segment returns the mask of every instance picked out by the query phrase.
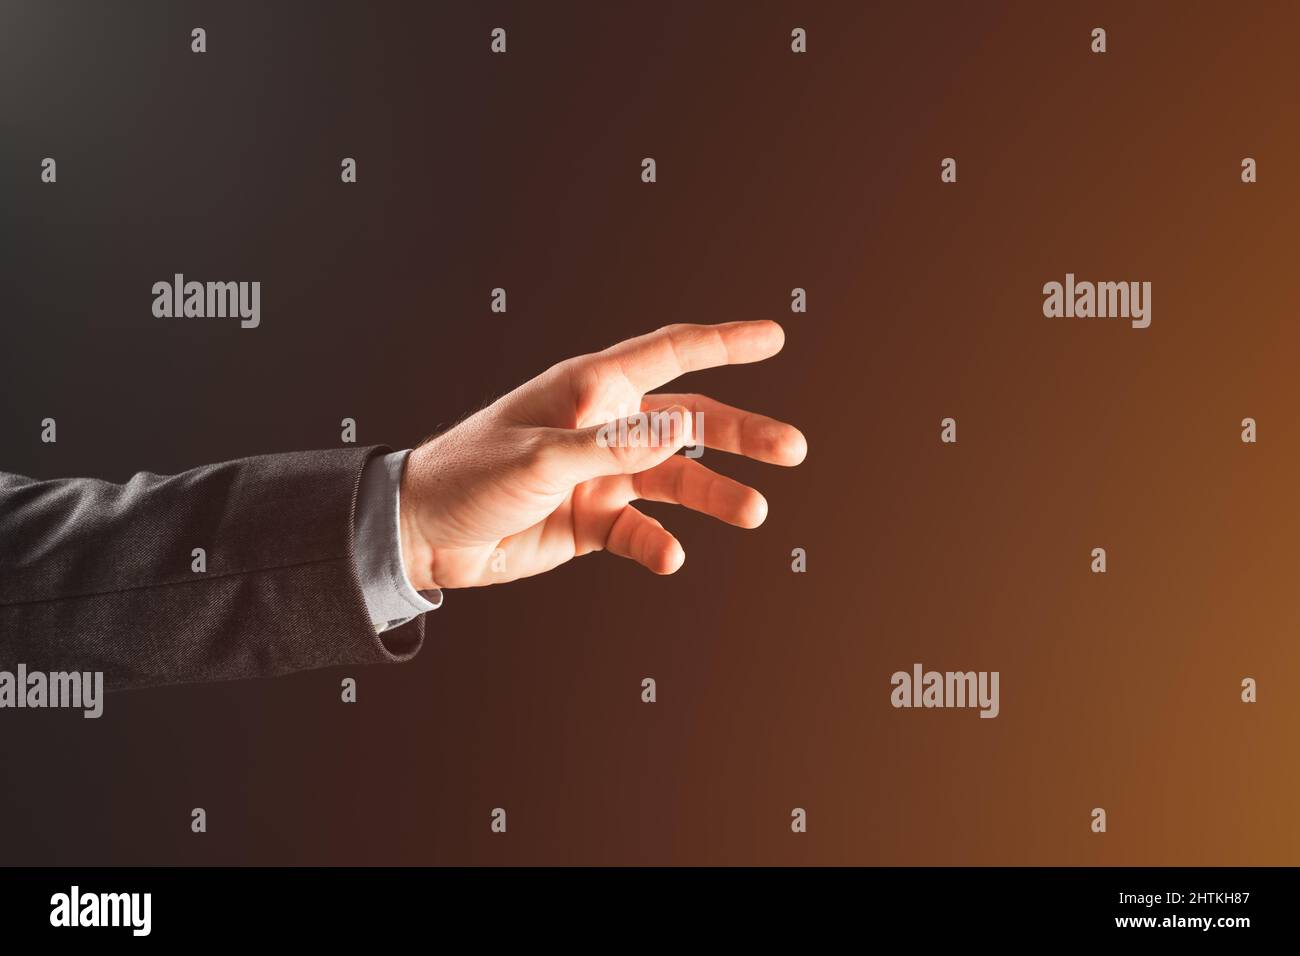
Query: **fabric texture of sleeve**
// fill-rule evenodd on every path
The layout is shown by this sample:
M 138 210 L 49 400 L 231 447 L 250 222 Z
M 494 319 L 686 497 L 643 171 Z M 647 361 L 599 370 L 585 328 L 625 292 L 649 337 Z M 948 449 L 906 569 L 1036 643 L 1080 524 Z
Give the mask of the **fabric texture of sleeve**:
M 354 526 L 359 481 L 367 461 L 391 449 L 375 446 L 259 456 L 204 466 L 169 477 L 141 472 L 122 485 L 88 478 L 34 480 L 0 472 L 0 668 L 12 670 L 18 663 L 48 671 L 102 671 L 109 690 L 165 684 L 271 676 L 335 665 L 401 661 L 412 658 L 423 642 L 423 616 L 378 635 L 371 622 L 356 568 Z

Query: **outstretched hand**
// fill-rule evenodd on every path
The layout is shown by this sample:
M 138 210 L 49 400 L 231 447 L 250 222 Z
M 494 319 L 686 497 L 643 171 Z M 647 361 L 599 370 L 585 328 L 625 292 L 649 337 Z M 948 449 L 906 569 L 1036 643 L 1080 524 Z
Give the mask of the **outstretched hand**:
M 411 452 L 399 491 L 401 538 L 406 571 L 416 589 L 469 587 L 504 582 L 545 572 L 577 556 L 603 549 L 634 560 L 657 574 L 674 573 L 686 558 L 680 543 L 657 521 L 632 507 L 637 499 L 676 503 L 742 528 L 756 528 L 766 518 L 767 502 L 759 492 L 676 452 L 698 441 L 706 447 L 788 467 L 801 463 L 807 452 L 805 437 L 793 426 L 695 394 L 655 393 L 655 389 L 690 371 L 765 360 L 781 350 L 785 334 L 775 321 L 748 321 L 711 325 L 674 324 L 599 351 L 563 361 Z

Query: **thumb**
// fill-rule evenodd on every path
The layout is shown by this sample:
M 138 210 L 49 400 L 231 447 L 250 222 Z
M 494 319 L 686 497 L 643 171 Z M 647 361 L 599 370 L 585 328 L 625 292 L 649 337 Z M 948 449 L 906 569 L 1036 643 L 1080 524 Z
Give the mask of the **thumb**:
M 691 411 L 683 405 L 671 405 L 658 409 L 640 412 L 596 426 L 582 429 L 554 429 L 560 467 L 566 479 L 574 484 L 602 476 L 638 473 L 660 464 L 693 440 Z

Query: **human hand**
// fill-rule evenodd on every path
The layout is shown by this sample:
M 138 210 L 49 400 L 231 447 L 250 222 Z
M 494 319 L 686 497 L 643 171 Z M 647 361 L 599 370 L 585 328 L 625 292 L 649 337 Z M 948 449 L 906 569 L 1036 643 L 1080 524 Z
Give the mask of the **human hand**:
M 757 362 L 777 354 L 785 343 L 782 328 L 773 321 L 748 321 L 711 325 L 674 324 L 595 353 L 564 360 L 415 450 L 408 458 L 400 489 L 400 520 L 403 561 L 416 589 L 473 587 L 541 574 L 577 556 L 604 549 L 631 558 L 657 574 L 673 574 L 686 558 L 680 543 L 658 522 L 631 506 L 637 499 L 677 503 L 743 528 L 756 528 L 766 518 L 767 502 L 759 492 L 676 452 L 695 442 L 693 416 L 700 416 L 703 446 L 789 467 L 801 463 L 807 452 L 805 437 L 791 425 L 725 405 L 703 395 L 650 392 L 685 373 L 723 365 Z

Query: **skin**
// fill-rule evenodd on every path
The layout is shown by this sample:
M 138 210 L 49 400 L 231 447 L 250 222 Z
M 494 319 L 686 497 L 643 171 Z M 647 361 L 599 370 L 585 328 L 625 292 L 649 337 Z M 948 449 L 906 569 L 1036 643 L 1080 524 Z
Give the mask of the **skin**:
M 703 446 L 778 465 L 795 466 L 806 458 L 807 441 L 795 427 L 694 394 L 658 393 L 654 390 L 690 371 L 766 360 L 781 350 L 785 334 L 775 321 L 749 321 L 710 325 L 674 324 L 595 353 L 564 360 L 413 451 L 407 461 L 400 492 L 401 545 L 407 573 L 416 589 L 476 587 L 541 574 L 580 555 L 601 550 L 632 559 L 659 575 L 675 573 L 686 559 L 682 546 L 661 524 L 632 506 L 637 499 L 676 503 L 742 528 L 757 528 L 767 516 L 767 502 L 759 492 L 676 452 L 693 441 L 693 416 L 703 412 Z M 622 414 L 631 430 L 635 411 L 673 411 L 662 422 L 661 442 L 617 443 L 617 426 L 601 429 Z

